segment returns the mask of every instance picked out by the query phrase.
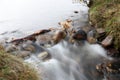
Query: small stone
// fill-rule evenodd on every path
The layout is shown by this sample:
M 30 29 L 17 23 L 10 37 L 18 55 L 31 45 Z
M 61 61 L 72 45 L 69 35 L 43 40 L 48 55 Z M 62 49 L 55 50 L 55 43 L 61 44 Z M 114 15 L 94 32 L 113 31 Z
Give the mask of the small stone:
M 61 29 L 66 30 L 72 27 L 72 23 L 71 25 L 72 21 L 73 20 L 69 20 L 68 18 L 68 20 L 61 22 L 57 23 L 63 28 Z
M 57 31 L 53 37 L 54 43 L 57 43 L 61 41 L 61 40 L 65 38 L 66 34 L 64 31 Z
M 100 34 L 105 33 L 105 30 L 103 28 L 99 28 L 95 30 L 98 32 L 96 33 Z
M 43 52 L 42 52 L 38 54 L 38 58 L 39 58 L 44 61 L 50 59 L 51 57 L 49 53 L 45 51 Z
M 105 39 L 106 35 L 106 33 L 104 29 L 102 28 L 97 28 L 96 31 L 96 37 L 99 42 L 100 42 Z
M 23 47 L 24 50 L 32 52 L 36 52 L 34 51 L 36 50 L 34 46 L 30 44 L 24 44 Z
M 102 46 L 107 47 L 111 45 L 112 44 L 113 38 L 110 34 L 109 36 L 108 36 L 101 42 Z
M 40 35 L 37 37 L 35 38 L 37 39 L 36 43 L 39 45 L 44 46 L 46 44 L 52 44 L 52 36 L 51 35 L 43 34 L 45 35 Z
M 87 40 L 90 44 L 92 44 L 96 43 L 96 39 L 92 37 L 88 37 Z
M 10 44 L 12 45 L 8 45 L 5 49 L 6 52 L 12 52 L 17 50 L 17 46 Z
M 24 58 L 30 56 L 31 53 L 28 51 L 18 51 L 16 56 L 22 58 Z
M 87 36 L 86 32 L 82 30 L 78 30 L 73 36 L 73 39 L 78 40 L 87 40 Z

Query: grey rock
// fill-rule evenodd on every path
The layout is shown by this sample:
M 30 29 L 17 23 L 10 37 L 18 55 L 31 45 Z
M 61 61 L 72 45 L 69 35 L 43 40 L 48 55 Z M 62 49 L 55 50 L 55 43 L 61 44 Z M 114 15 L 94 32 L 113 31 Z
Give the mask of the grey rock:
M 50 54 L 48 52 L 44 51 L 45 52 L 42 52 L 38 54 L 38 58 L 44 61 L 47 60 L 51 58 Z
M 28 51 L 17 51 L 16 54 L 16 56 L 22 58 L 28 57 L 32 54 Z

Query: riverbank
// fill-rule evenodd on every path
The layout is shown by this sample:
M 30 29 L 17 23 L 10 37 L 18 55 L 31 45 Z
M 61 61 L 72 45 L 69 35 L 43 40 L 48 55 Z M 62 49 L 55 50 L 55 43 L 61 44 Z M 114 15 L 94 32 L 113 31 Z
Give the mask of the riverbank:
M 104 29 L 106 32 L 107 33 L 106 36 L 110 35 L 111 36 L 115 39 L 113 39 L 113 43 L 112 47 L 113 46 L 118 50 L 120 50 L 120 1 L 118 0 L 91 0 L 92 2 L 91 7 L 90 5 L 89 16 L 90 22 L 92 23 L 91 25 L 96 28 L 104 28 Z
M 120 65 L 119 61 L 120 55 L 120 1 L 118 0 L 91 0 L 91 2 L 89 12 L 89 17 L 90 23 L 93 28 L 95 28 L 96 31 L 99 31 L 100 34 L 96 34 L 96 36 L 95 36 L 98 41 L 98 43 L 102 45 L 107 51 L 107 55 L 112 57 L 113 59 L 107 62 L 103 62 L 103 63 L 97 65 L 96 68 L 100 73 L 102 72 L 105 78 L 105 80 L 119 80 L 120 76 L 120 69 L 119 71 Z

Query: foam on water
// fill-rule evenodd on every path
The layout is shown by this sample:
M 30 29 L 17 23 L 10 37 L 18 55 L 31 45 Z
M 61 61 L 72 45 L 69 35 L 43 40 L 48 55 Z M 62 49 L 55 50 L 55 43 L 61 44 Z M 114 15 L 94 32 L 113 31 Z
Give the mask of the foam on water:
M 45 62 L 43 62 L 40 60 L 35 56 L 33 58 L 33 56 L 27 60 L 26 61 L 31 63 L 34 64 L 41 74 L 40 75 L 43 79 L 44 80 L 97 80 L 102 80 L 99 76 L 95 76 L 94 73 L 96 73 L 95 66 L 99 63 L 104 59 L 107 59 L 106 52 L 101 46 L 97 44 L 91 45 L 86 42 L 85 44 L 80 46 L 72 45 L 66 42 L 67 41 L 63 41 L 58 44 L 52 47 L 47 49 L 50 54 L 52 55 L 52 59 L 49 60 Z M 97 79 L 98 78 L 100 79 Z

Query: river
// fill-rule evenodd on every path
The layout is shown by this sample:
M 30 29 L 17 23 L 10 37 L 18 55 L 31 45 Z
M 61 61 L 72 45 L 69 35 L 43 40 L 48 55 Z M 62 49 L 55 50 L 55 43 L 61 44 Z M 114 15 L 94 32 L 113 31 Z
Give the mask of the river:
M 73 3 L 73 0 L 0 0 L 0 36 L 1 38 L 12 37 L 22 37 L 30 34 L 38 30 L 45 28 L 55 27 L 59 27 L 58 22 L 65 21 L 63 20 L 69 19 L 73 20 L 73 26 L 79 27 L 84 26 L 88 24 L 88 12 L 89 8 L 83 3 Z M 40 75 L 39 75 L 42 79 L 43 80 L 103 80 L 100 76 L 96 74 L 96 70 L 95 67 L 100 61 L 101 63 L 101 58 L 107 58 L 106 54 L 105 56 L 106 51 L 99 45 L 98 44 L 94 44 L 92 45 L 86 42 L 82 45 L 80 46 L 72 45 L 67 42 L 63 40 L 58 44 L 50 48 L 46 48 L 46 49 L 52 57 L 50 60 L 44 62 L 39 59 L 38 56 L 34 55 L 35 53 L 25 60 L 25 62 L 29 62 L 39 73 L 40 71 Z M 78 13 L 74 13 L 74 11 L 78 11 Z

